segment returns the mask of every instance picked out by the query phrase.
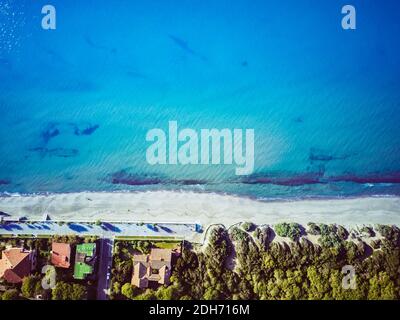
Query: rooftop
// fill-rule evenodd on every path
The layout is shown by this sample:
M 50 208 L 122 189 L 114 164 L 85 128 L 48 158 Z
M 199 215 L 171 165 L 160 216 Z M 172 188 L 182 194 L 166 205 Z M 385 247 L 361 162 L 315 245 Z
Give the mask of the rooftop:
M 2 257 L 0 260 L 0 278 L 4 278 L 7 282 L 12 283 L 18 283 L 22 282 L 22 279 L 30 274 L 32 264 L 31 257 L 32 251 L 28 251 L 21 248 L 10 248 L 2 251 Z
M 168 284 L 171 268 L 172 251 L 169 249 L 160 249 L 152 248 L 149 255 L 137 254 L 133 256 L 133 271 L 131 283 L 136 286 L 140 288 L 144 288 L 148 286 L 148 281 L 152 281 L 156 282 L 160 284 Z
M 54 266 L 64 268 L 69 268 L 70 266 L 70 260 L 71 248 L 69 244 L 65 243 L 61 243 L 53 242 L 52 245 L 52 251 L 51 262 Z

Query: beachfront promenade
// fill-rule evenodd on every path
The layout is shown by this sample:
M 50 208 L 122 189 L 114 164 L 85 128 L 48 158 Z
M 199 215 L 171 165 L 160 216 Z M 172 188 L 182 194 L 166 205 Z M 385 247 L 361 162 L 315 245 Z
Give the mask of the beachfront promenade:
M 170 223 L 146 223 L 124 222 L 67 222 L 45 221 L 3 221 L 0 225 L 0 234 L 7 235 L 26 235 L 41 236 L 64 235 L 97 236 L 104 238 L 126 237 L 139 238 L 143 237 L 148 238 L 153 238 L 157 239 L 168 238 L 180 240 L 195 240 L 199 234 L 196 230 L 196 224 Z

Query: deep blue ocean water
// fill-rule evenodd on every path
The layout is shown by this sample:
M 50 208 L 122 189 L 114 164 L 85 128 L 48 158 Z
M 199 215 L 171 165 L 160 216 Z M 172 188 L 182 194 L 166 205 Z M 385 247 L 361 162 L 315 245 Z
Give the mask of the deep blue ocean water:
M 323 197 L 400 194 L 400 1 L 351 0 L 357 11 L 357 30 L 343 30 L 341 25 L 343 1 L 288 1 L 162 0 L 140 1 L 58 1 L 0 0 L 0 192 L 16 192 L 20 193 L 125 190 L 181 189 L 224 192 L 266 198 Z M 253 128 L 255 132 L 255 172 L 250 176 L 235 177 L 234 166 L 181 166 L 150 166 L 146 161 L 146 132 L 153 127 L 167 129 L 170 120 L 177 120 L 180 128 Z M 43 30 L 41 8 L 48 3 L 55 6 L 57 14 L 56 30 Z

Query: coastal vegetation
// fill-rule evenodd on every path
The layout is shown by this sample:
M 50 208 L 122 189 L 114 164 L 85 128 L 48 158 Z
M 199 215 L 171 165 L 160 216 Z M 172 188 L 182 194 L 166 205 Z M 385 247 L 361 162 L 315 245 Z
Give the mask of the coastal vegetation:
M 170 285 L 144 289 L 138 289 L 130 284 L 132 259 L 123 259 L 120 250 L 127 250 L 127 242 L 120 249 L 113 274 L 112 299 L 227 299 L 231 300 L 242 299 L 400 299 L 400 231 L 398 227 L 382 225 L 361 227 L 349 231 L 342 226 L 310 223 L 304 228 L 296 223 L 283 223 L 272 226 L 258 226 L 247 223 L 226 229 L 222 226 L 213 226 L 208 231 L 205 244 L 201 246 L 196 246 L 185 241 L 181 255 L 174 264 Z M 355 272 L 353 277 L 345 270 L 350 267 Z M 354 287 L 345 286 L 348 281 L 353 281 Z
M 110 299 L 158 300 L 185 299 L 223 300 L 252 299 L 273 300 L 292 299 L 400 299 L 400 230 L 397 226 L 381 225 L 357 227 L 349 230 L 340 225 L 311 223 L 305 226 L 295 223 L 280 223 L 273 225 L 257 225 L 251 222 L 243 222 L 227 228 L 221 225 L 210 226 L 206 231 L 204 245 L 171 239 L 141 239 L 132 238 L 115 240 L 111 273 Z M 96 237 L 59 236 L 43 238 L 21 237 L 2 237 L 0 239 L 0 251 L 11 246 L 37 250 L 37 267 L 31 275 L 24 278 L 21 284 L 15 285 L 0 281 L 0 299 L 5 300 L 42 298 L 40 299 L 71 300 L 96 299 L 96 279 L 78 281 L 72 277 L 72 270 L 56 268 L 56 285 L 53 289 L 45 290 L 41 285 L 43 276 L 40 272 L 42 266 L 49 264 L 51 255 L 51 245 L 53 241 L 67 243 L 73 245 L 96 241 Z M 141 289 L 131 284 L 133 262 L 132 258 L 134 254 L 148 254 L 152 248 L 170 249 L 175 252 L 172 264 L 172 272 L 169 285 L 154 285 Z
M 302 226 L 296 223 L 280 223 L 276 225 L 275 226 L 275 230 L 277 234 L 278 235 L 282 237 L 287 237 L 294 241 L 298 239 L 301 236 L 302 232 Z

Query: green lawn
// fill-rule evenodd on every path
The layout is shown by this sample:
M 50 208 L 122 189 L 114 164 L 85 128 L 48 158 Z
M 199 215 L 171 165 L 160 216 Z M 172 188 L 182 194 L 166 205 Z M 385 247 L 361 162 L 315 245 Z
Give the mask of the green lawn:
M 82 261 L 77 261 L 75 262 L 74 271 L 74 278 L 82 280 L 85 279 L 86 275 L 91 274 L 93 271 L 93 267 L 87 264 L 86 264 L 83 259 Z M 78 255 L 83 255 L 86 257 L 91 257 L 93 256 L 95 251 L 96 245 L 95 243 L 86 243 L 84 244 L 80 244 L 76 246 L 77 255 L 76 256 L 76 260 L 78 260 Z
M 160 242 L 153 242 L 154 246 L 158 247 L 156 248 L 167 249 L 174 249 L 180 245 L 182 243 L 179 241 L 164 241 Z
M 86 275 L 91 274 L 93 270 L 93 269 L 91 266 L 81 262 L 79 262 L 75 264 L 74 271 L 74 278 L 77 279 L 81 280 L 85 279 Z
M 85 254 L 85 256 L 92 257 L 95 249 L 95 244 L 93 243 L 86 243 L 88 244 L 83 244 L 77 245 L 76 251 L 79 253 Z
M 162 240 L 177 241 L 182 239 L 184 238 L 176 237 L 158 236 L 119 236 L 114 238 L 116 239 L 114 240 L 128 240 L 126 241 L 133 240 Z

